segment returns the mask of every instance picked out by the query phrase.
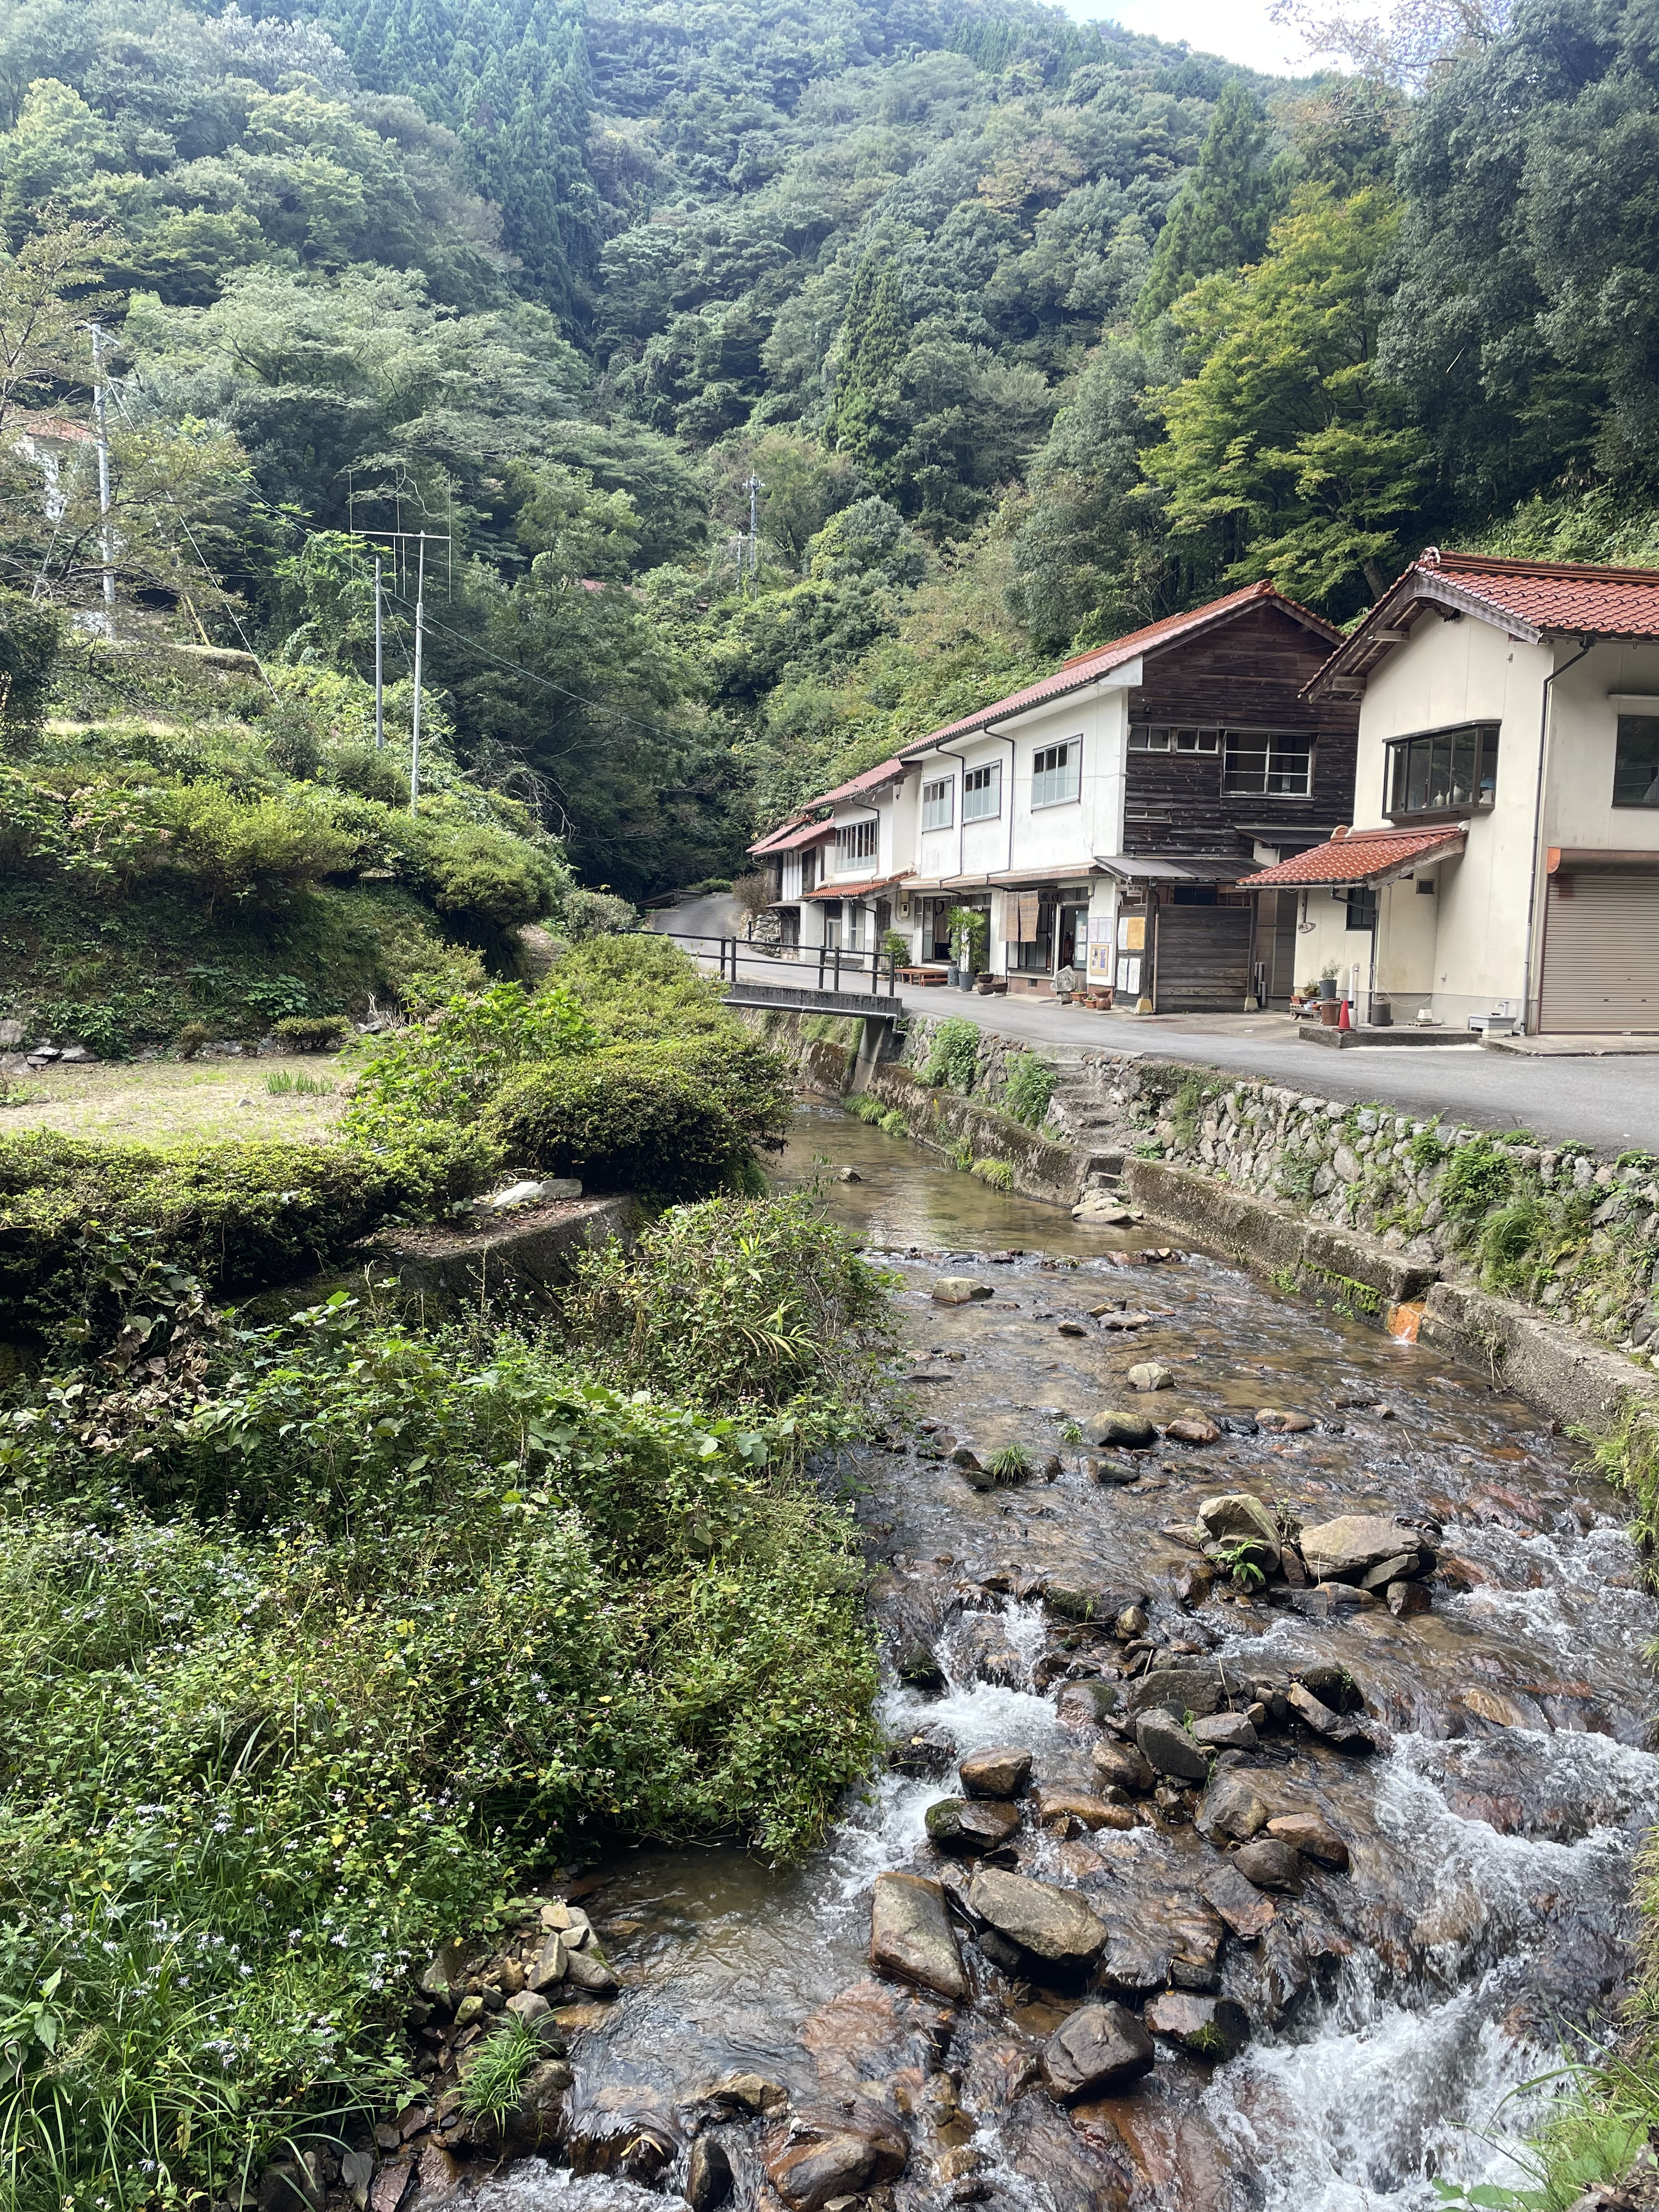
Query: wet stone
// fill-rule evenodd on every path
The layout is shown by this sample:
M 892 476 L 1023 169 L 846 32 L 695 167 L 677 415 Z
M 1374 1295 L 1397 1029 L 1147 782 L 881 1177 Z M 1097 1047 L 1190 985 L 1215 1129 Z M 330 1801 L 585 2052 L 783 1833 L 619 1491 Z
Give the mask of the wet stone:
M 1074 1821 L 1091 1832 L 1104 1829 L 1128 1830 L 1135 1825 L 1134 1814 L 1126 1807 L 1085 1791 L 1051 1785 L 1041 1785 L 1036 1793 L 1038 1819 L 1042 1826 L 1066 1826 Z
M 1156 1707 L 1140 1714 L 1136 1722 L 1136 1745 L 1155 1771 L 1180 1781 L 1203 1783 L 1207 1779 L 1210 1766 L 1203 1747 L 1187 1729 L 1174 1711 Z
M 1199 1742 L 1209 1748 L 1221 1750 L 1255 1751 L 1259 1746 L 1259 1738 L 1255 1728 L 1245 1715 L 1228 1712 L 1201 1717 L 1193 1722 L 1191 1732 Z
M 1249 1785 L 1246 1777 L 1226 1771 L 1217 1771 L 1211 1778 L 1195 1820 L 1200 1832 L 1212 1839 L 1218 1837 L 1246 1843 L 1268 1826 L 1269 1808 Z
M 1152 1668 L 1136 1684 L 1131 1696 L 1131 1705 L 1137 1711 L 1153 1706 L 1166 1706 L 1178 1713 L 1190 1713 L 1200 1718 L 1215 1714 L 1224 1702 L 1224 1688 L 1220 1668 L 1212 1660 L 1155 1658 Z
M 1113 1621 L 1127 1607 L 1141 1602 L 1142 1593 L 1132 1588 L 1076 1579 L 1062 1574 L 1051 1577 L 1044 1589 L 1044 1601 L 1048 1612 L 1066 1620 L 1081 1623 Z
M 1276 1917 L 1275 1908 L 1266 1896 L 1255 1887 L 1231 1861 L 1208 1869 L 1199 1884 L 1202 1894 L 1219 1915 L 1233 1935 L 1244 1942 L 1255 1941 L 1271 1925 Z
M 935 1279 L 930 1293 L 933 1302 L 945 1305 L 960 1305 L 993 1297 L 993 1287 L 970 1278 L 947 1276 Z
M 1169 1368 L 1157 1361 L 1139 1362 L 1127 1370 L 1126 1380 L 1131 1389 L 1138 1392 L 1154 1392 L 1174 1388 L 1174 1376 Z
M 1145 2024 L 1153 2035 L 1175 2043 L 1195 2056 L 1218 2061 L 1234 2057 L 1249 2038 L 1249 2022 L 1243 2007 L 1228 1997 L 1168 1990 L 1151 1999 L 1145 2008 Z
M 968 1796 L 988 1799 L 1006 1799 L 1018 1796 L 1030 1784 L 1033 1761 L 1030 1751 L 1021 1747 L 997 1747 L 975 1753 L 961 1762 L 958 1771 Z
M 1090 1678 L 1062 1683 L 1056 1694 L 1056 1707 L 1061 1719 L 1089 1725 L 1100 1725 L 1117 1712 L 1121 1699 L 1116 1685 L 1101 1679 Z
M 919 1777 L 942 1775 L 948 1771 L 956 1761 L 957 1747 L 954 1737 L 942 1727 L 926 1727 L 890 1742 L 888 1753 L 889 1765 L 896 1771 Z
M 934 1653 L 927 1644 L 919 1639 L 911 1639 L 902 1645 L 895 1655 L 894 1668 L 898 1680 L 926 1694 L 939 1694 L 946 1687 L 946 1677 Z
M 1427 1613 L 1431 1610 L 1431 1597 L 1428 1588 L 1419 1581 L 1394 1581 L 1388 1584 L 1384 1595 L 1388 1611 L 1395 1619 L 1410 1618 Z
M 1337 1872 L 1347 1869 L 1350 1856 L 1347 1845 L 1329 1823 L 1314 1813 L 1298 1813 L 1279 1815 L 1265 1823 L 1267 1835 L 1280 1840 L 1304 1857 Z
M 1255 1419 L 1258 1428 L 1273 1433 L 1300 1433 L 1313 1430 L 1316 1425 L 1311 1417 L 1301 1412 L 1272 1407 L 1257 1408 Z
M 1303 1530 L 1298 1547 L 1310 1573 L 1317 1583 L 1362 1577 L 1371 1568 L 1406 1553 L 1414 1556 L 1418 1547 L 1416 1532 L 1399 1522 L 1378 1516 L 1347 1515 Z
M 1155 2061 L 1152 2038 L 1134 2014 L 1119 2002 L 1085 2005 L 1071 2014 L 1044 2046 L 1042 2062 L 1043 2078 L 1055 2097 L 1069 2104 L 1121 2089 L 1150 2071 Z
M 1280 1838 L 1263 1836 L 1243 1846 L 1233 1856 L 1231 1863 L 1256 1888 L 1300 1895 L 1302 1886 L 1300 1857 L 1294 1847 Z
M 944 1891 L 939 1883 L 908 1873 L 889 1872 L 877 1876 L 872 1894 L 870 1960 L 872 1968 L 955 2002 L 969 1995 L 969 1986 L 945 1905 Z
M 1196 1447 L 1208 1446 L 1218 1441 L 1221 1432 L 1218 1423 L 1209 1416 L 1194 1408 L 1183 1408 L 1167 1426 L 1164 1432 L 1166 1440 Z
M 928 1807 L 925 1817 L 928 1836 L 938 1849 L 951 1853 L 971 1856 L 1007 1844 L 1020 1829 L 1020 1814 L 1013 1806 L 1003 1801 L 948 1798 Z
M 1085 1972 L 1104 1949 L 1109 1931 L 1079 1894 L 1042 1881 L 993 1869 L 975 1872 L 967 1891 L 966 1903 L 971 1914 L 1039 1964 L 1067 1972 Z
M 827 2105 L 798 2110 L 789 2128 L 768 2136 L 762 2148 L 766 2175 L 791 2212 L 823 2212 L 836 2198 L 861 2197 L 876 2186 L 896 2180 L 905 2171 L 908 2144 L 896 2121 L 866 2108 L 849 2112 Z
M 1146 1758 L 1135 1746 L 1104 1740 L 1093 1745 L 1091 1756 L 1097 1781 L 1103 1786 L 1120 1788 L 1133 1795 L 1147 1795 L 1155 1785 L 1156 1773 Z
M 732 2193 L 733 2176 L 730 2160 L 723 2147 L 710 2136 L 700 2136 L 692 2145 L 688 2166 L 685 2198 L 692 2212 L 713 2212 Z
M 1146 1449 L 1157 1442 L 1157 1431 L 1151 1420 L 1136 1412 L 1109 1407 L 1093 1414 L 1082 1423 L 1088 1443 L 1098 1449 Z
M 1137 1481 L 1140 1470 L 1133 1463 L 1120 1458 L 1091 1456 L 1085 1461 L 1085 1471 L 1089 1480 L 1097 1486 L 1105 1487 L 1127 1487 Z

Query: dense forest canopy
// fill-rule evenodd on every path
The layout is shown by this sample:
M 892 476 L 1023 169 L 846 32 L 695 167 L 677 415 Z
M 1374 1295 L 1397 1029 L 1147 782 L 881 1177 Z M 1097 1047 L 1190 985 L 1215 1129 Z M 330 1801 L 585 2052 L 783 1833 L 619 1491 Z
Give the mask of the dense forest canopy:
M 1525 0 L 1509 21 L 1460 8 L 1455 33 L 1396 66 L 1384 39 L 1356 70 L 1287 83 L 1023 0 L 342 0 L 217 9 L 179 0 L 21 0 L 0 27 L 0 238 L 8 421 L 86 421 L 93 370 L 80 322 L 96 311 L 112 344 L 124 588 L 145 618 L 364 674 L 368 549 L 432 532 L 427 676 L 459 757 L 538 808 L 585 879 L 635 895 L 732 868 L 757 821 L 1087 643 L 1262 574 L 1345 622 L 1425 542 L 1643 561 L 1656 549 L 1659 19 L 1649 0 Z M 5 583 L 40 604 L 95 597 L 101 557 L 78 447 L 61 465 L 70 520 L 46 523 L 40 450 L 4 459 Z M 27 337 L 30 268 L 62 259 L 50 343 Z M 391 652 L 406 677 L 413 575 L 396 557 Z

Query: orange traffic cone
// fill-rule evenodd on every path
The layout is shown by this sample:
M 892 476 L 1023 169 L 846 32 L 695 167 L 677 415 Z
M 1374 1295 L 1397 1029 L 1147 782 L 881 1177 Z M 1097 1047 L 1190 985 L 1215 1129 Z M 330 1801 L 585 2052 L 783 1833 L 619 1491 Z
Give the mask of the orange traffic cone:
M 1353 1026 L 1351 1018 L 1351 1002 L 1347 998 L 1344 998 L 1341 1002 L 1338 1027 L 1340 1031 L 1350 1031 Z

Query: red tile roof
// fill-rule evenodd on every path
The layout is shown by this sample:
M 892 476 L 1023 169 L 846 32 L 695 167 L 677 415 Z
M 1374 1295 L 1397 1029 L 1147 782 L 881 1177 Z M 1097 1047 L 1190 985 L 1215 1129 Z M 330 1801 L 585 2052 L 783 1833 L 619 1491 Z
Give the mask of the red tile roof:
M 1659 637 L 1659 569 L 1622 568 L 1595 565 L 1513 560 L 1430 550 L 1415 566 L 1452 580 L 1463 589 L 1540 631 L 1589 632 L 1602 636 Z
M 1320 884 L 1329 886 L 1383 881 L 1427 859 L 1449 857 L 1462 851 L 1466 838 L 1463 826 L 1456 823 L 1413 830 L 1377 830 L 1339 832 L 1328 842 L 1242 879 L 1250 891 Z
M 1146 651 L 1158 650 L 1221 623 L 1263 602 L 1277 606 L 1332 645 L 1340 642 L 1340 632 L 1317 615 L 1279 592 L 1266 579 L 1190 611 L 1166 617 L 1133 633 L 1066 660 L 1051 675 L 934 732 L 906 750 L 902 759 L 912 760 L 942 742 L 975 732 L 994 722 L 1082 689 Z
M 810 821 L 787 825 L 748 848 L 752 854 L 769 856 L 804 848 L 815 843 L 832 839 L 836 833 L 833 823 Z
M 802 817 L 821 808 L 850 798 L 872 796 L 890 782 L 901 780 L 906 772 L 906 763 L 896 757 L 873 767 L 807 803 L 805 808 L 799 808 L 780 826 L 746 848 L 753 855 L 769 855 L 811 843 L 826 825 L 809 821 L 803 825 Z
M 902 758 L 893 758 L 863 772 L 810 803 L 815 807 L 878 791 L 890 781 L 902 779 L 907 765 Z
M 874 891 L 888 888 L 906 879 L 906 871 L 884 877 L 844 881 L 829 880 L 804 895 L 809 900 L 830 900 L 840 898 L 859 899 Z

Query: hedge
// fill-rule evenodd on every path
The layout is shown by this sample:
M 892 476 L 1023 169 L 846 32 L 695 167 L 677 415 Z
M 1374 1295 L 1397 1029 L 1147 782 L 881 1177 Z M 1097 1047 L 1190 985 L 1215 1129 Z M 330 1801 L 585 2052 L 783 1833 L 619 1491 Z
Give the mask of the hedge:
M 0 1138 L 0 1335 L 32 1335 L 74 1323 L 76 1334 L 106 1334 L 142 1307 L 158 1310 L 179 1294 L 167 1275 L 193 1277 L 210 1295 L 241 1295 L 331 1262 L 352 1243 L 391 1218 L 422 1215 L 478 1187 L 489 1159 L 473 1136 L 448 1126 L 423 1125 L 399 1146 L 378 1149 L 338 1143 L 225 1140 L 171 1149 L 86 1141 L 42 1130 Z
M 578 1176 L 592 1188 L 633 1191 L 668 1202 L 706 1196 L 740 1178 L 753 1159 L 750 1137 L 711 1083 L 689 1066 L 677 1065 L 672 1051 L 628 1048 L 534 1065 L 505 1085 L 483 1115 L 480 1130 L 491 1149 L 517 1169 Z

